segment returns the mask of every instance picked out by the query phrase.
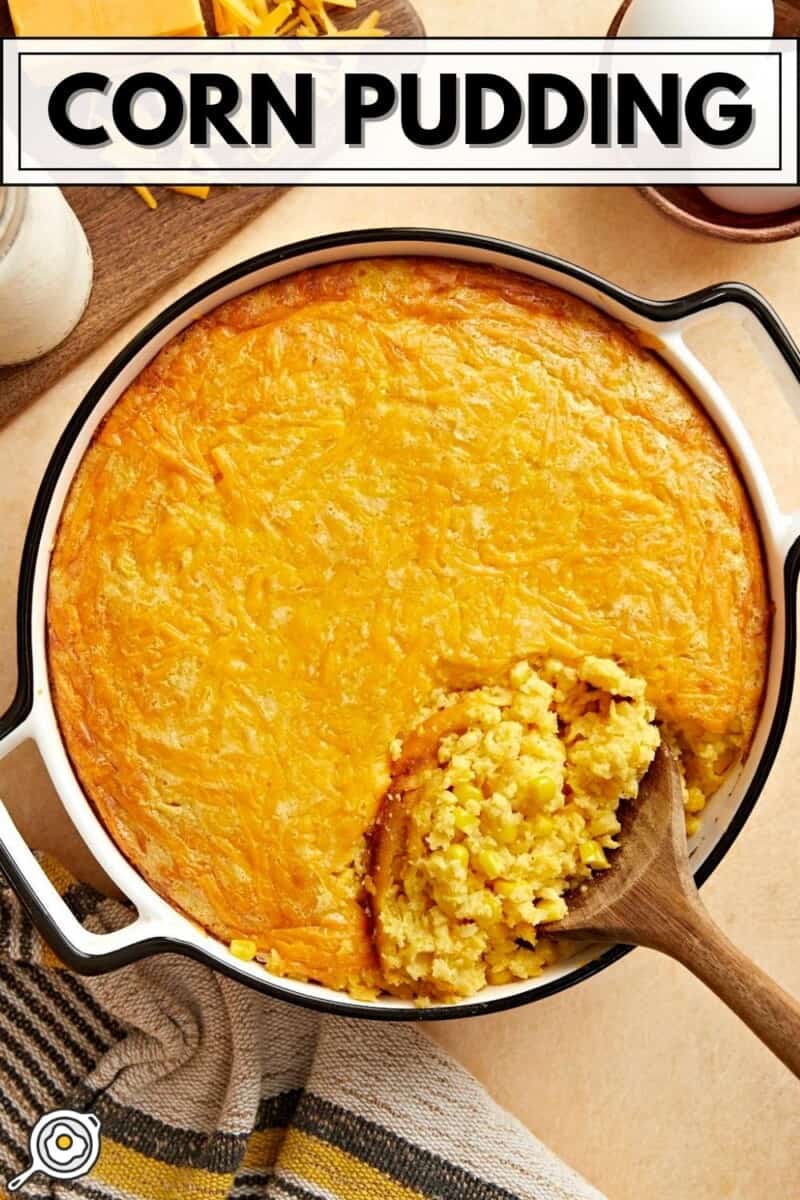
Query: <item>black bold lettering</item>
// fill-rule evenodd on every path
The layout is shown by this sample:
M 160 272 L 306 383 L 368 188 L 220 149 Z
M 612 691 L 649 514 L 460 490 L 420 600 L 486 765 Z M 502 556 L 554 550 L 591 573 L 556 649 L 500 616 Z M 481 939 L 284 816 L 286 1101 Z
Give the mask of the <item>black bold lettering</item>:
M 397 99 L 395 88 L 391 81 L 384 76 L 373 73 L 345 75 L 345 142 L 351 146 L 364 146 L 364 126 L 366 121 L 381 119 L 391 114 L 395 106 Z M 372 100 L 368 99 L 366 94 L 370 89 L 376 94 Z
M 551 146 L 568 142 L 580 132 L 586 118 L 586 103 L 580 88 L 571 80 L 558 74 L 542 73 L 529 76 L 529 125 L 528 138 L 532 146 Z M 551 93 L 559 94 L 566 103 L 566 112 L 561 122 L 552 128 L 548 123 L 548 98 Z
M 227 145 L 236 146 L 247 145 L 246 140 L 228 118 L 237 111 L 241 101 L 241 95 L 237 83 L 230 77 L 221 73 L 203 72 L 190 76 L 190 139 L 193 145 L 208 146 L 210 138 L 210 129 L 214 129 Z M 216 92 L 216 96 L 212 98 L 212 92 Z
M 467 74 L 465 82 L 465 142 L 470 145 L 486 146 L 500 144 L 515 134 L 521 123 L 523 114 L 522 101 L 515 87 L 506 79 L 493 73 Z M 488 92 L 498 95 L 502 103 L 502 113 L 498 121 L 491 127 L 485 124 L 485 100 Z
M 129 141 L 138 146 L 157 146 L 169 141 L 180 131 L 184 116 L 184 103 L 179 87 L 169 79 L 155 72 L 143 72 L 132 75 L 122 82 L 116 90 L 112 103 L 112 112 L 117 129 Z M 143 128 L 134 121 L 133 109 L 137 96 L 146 91 L 154 92 L 163 98 L 165 109 L 164 114 L 159 124 L 152 128 Z
M 420 81 L 416 74 L 402 74 L 401 79 L 401 96 L 400 101 L 402 129 L 406 137 L 416 145 L 428 147 L 443 146 L 456 134 L 458 115 L 458 82 L 456 74 L 446 73 L 439 77 L 439 111 L 437 123 L 429 128 L 424 128 L 421 123 L 420 112 L 421 108 Z
M 707 103 L 713 93 L 720 90 L 728 90 L 738 98 L 747 91 L 747 84 L 739 77 L 727 72 L 713 72 L 696 80 L 687 93 L 685 109 L 687 123 L 694 134 L 708 145 L 723 147 L 735 144 L 749 134 L 754 124 L 754 110 L 750 104 L 721 104 L 719 111 L 721 117 L 730 122 L 725 128 L 715 128 L 710 125 L 706 116 Z
M 107 76 L 92 72 L 78 72 L 59 82 L 53 90 L 48 103 L 48 116 L 55 131 L 65 140 L 76 146 L 87 147 L 95 147 L 105 145 L 111 140 L 104 126 L 99 125 L 87 130 L 75 125 L 70 116 L 70 108 L 72 101 L 83 91 L 93 91 L 106 94 L 110 85 L 110 80 Z
M 660 108 L 655 102 L 637 77 L 630 73 L 621 73 L 618 78 L 617 117 L 617 140 L 621 146 L 635 146 L 637 138 L 638 113 L 644 118 L 663 146 L 678 146 L 680 138 L 680 83 L 678 74 L 670 73 L 662 75 Z
M 312 146 L 314 141 L 314 82 L 311 73 L 300 73 L 295 78 L 295 92 L 293 106 L 285 97 L 269 74 L 254 75 L 252 81 L 252 140 L 254 145 L 271 146 L 271 116 L 273 112 L 285 129 L 296 146 Z

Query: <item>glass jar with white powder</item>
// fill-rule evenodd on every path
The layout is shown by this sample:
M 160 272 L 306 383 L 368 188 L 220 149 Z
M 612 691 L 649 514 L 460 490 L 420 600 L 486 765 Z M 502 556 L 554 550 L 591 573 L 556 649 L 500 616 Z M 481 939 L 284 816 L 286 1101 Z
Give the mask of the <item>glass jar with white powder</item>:
M 92 257 L 89 245 L 80 223 L 59 189 L 51 186 L 23 187 L 0 186 L 0 364 L 7 365 L 32 360 L 58 345 L 74 328 L 86 308 L 92 285 Z

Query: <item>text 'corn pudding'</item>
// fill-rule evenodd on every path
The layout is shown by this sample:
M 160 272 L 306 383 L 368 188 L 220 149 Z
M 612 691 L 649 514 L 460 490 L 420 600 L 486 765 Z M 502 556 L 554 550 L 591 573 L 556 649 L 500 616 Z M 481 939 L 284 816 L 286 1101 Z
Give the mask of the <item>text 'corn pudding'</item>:
M 478 992 L 485 985 L 532 978 L 565 951 L 538 936 L 541 927 L 566 915 L 565 893 L 610 864 L 605 852 L 617 847 L 619 801 L 633 798 L 661 740 L 643 680 L 631 677 L 613 661 L 590 657 L 575 668 L 549 658 L 536 670 L 527 661 L 516 664 L 502 683 L 440 698 L 440 705 L 396 750 L 395 776 L 374 835 L 373 882 L 377 948 L 386 984 L 397 993 L 447 1001 Z

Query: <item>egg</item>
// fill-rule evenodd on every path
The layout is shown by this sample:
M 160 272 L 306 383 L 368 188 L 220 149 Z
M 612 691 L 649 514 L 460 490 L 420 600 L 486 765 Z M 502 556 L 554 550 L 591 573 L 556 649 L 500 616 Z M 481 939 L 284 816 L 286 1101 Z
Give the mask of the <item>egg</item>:
M 701 191 L 714 203 L 731 211 L 744 214 L 764 214 L 780 212 L 800 206 L 800 186 L 700 186 Z
M 41 1147 L 43 1162 L 48 1166 L 54 1166 L 61 1169 L 72 1166 L 85 1157 L 90 1149 L 90 1142 L 85 1132 L 74 1123 L 59 1122 L 55 1124 Z
M 628 37 L 771 37 L 774 29 L 773 0 L 710 0 L 633 0 L 621 22 L 617 36 Z

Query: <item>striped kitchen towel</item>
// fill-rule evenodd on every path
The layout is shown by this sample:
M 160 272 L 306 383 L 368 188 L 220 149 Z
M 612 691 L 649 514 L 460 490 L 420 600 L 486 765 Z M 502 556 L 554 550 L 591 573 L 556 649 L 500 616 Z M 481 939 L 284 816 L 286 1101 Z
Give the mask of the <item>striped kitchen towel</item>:
M 597 1191 L 577 1176 L 489 1098 L 477 1083 L 414 1026 L 362 1022 L 314 1014 L 264 997 L 194 962 L 172 955 L 157 957 L 100 978 L 79 978 L 58 966 L 3 880 L 0 884 L 0 1191 L 30 1164 L 28 1139 L 35 1122 L 53 1109 L 95 1114 L 88 1119 L 101 1129 L 100 1154 L 88 1175 L 70 1180 L 36 1172 L 13 1194 L 31 1198 L 80 1197 L 90 1200 L 369 1200 L 602 1200 Z M 100 932 L 131 920 L 128 908 L 69 878 L 59 866 L 47 863 L 47 871 L 80 919 Z M 64 1121 L 52 1130 L 54 1160 L 69 1165 L 76 1146 Z

